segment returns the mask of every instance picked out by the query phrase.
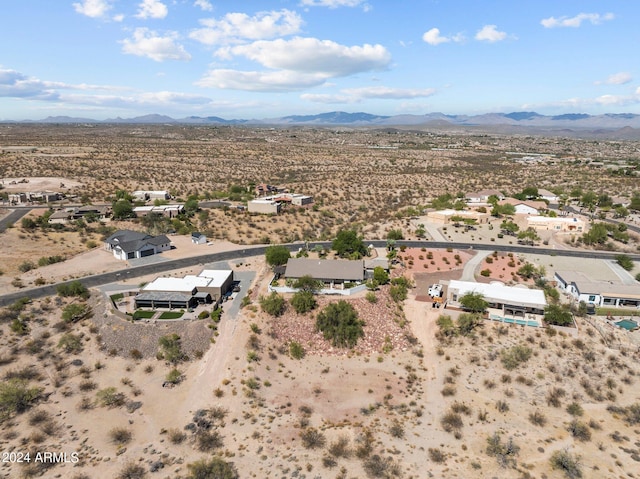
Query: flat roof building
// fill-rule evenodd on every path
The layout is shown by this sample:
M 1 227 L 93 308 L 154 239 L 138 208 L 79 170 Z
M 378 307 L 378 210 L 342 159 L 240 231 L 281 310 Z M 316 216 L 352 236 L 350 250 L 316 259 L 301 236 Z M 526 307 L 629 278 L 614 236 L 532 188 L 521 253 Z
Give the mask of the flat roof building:
M 616 281 L 609 281 L 595 280 L 591 278 L 584 273 L 579 271 L 556 271 L 555 278 L 558 282 L 559 287 L 568 293 L 578 302 L 583 301 L 587 304 L 592 304 L 596 306 L 629 307 L 640 308 L 640 286 L 636 285 L 629 285 Z

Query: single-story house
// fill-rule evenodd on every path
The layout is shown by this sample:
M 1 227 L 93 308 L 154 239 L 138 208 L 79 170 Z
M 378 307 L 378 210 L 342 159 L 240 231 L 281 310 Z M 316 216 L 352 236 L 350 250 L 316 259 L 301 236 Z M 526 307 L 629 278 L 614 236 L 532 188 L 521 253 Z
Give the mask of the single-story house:
M 538 196 L 540 199 L 548 201 L 550 203 L 557 203 L 559 202 L 559 198 L 557 195 L 550 191 L 545 189 L 538 189 Z
M 138 217 L 144 217 L 150 214 L 154 214 L 161 215 L 165 217 L 172 218 L 176 217 L 180 214 L 184 213 L 184 204 L 167 204 L 169 205 L 149 206 L 139 206 L 133 208 L 133 213 Z
M 74 207 L 57 210 L 50 215 L 48 221 L 49 224 L 64 224 L 70 221 L 89 218 L 93 217 L 97 220 L 104 220 L 110 212 L 110 208 L 106 206 L 98 206 L 86 205 L 81 207 Z
M 525 200 L 525 201 L 512 198 L 506 198 L 498 203 L 501 205 L 508 204 L 514 205 L 516 215 L 517 214 L 530 215 L 539 215 L 540 212 L 548 209 L 548 206 L 546 202 L 542 201 Z
M 496 196 L 499 200 L 503 200 L 505 197 L 501 192 L 497 190 L 486 189 L 476 192 L 469 193 L 465 195 L 465 201 L 468 203 L 479 203 L 486 204 L 491 196 Z
M 549 230 L 558 232 L 581 233 L 585 231 L 586 225 L 584 221 L 576 217 L 558 217 L 536 216 L 529 216 L 527 219 L 527 226 L 539 230 Z
M 347 282 L 363 282 L 365 277 L 364 260 L 343 260 L 323 259 L 297 258 L 290 258 L 287 263 L 285 273 L 286 279 L 298 279 L 304 276 L 310 276 L 314 279 L 331 284 L 339 284 Z
M 191 240 L 193 244 L 206 244 L 207 242 L 207 237 L 203 233 L 197 232 L 193 232 L 191 235 Z
M 635 308 L 640 308 L 640 288 L 636 285 L 627 285 L 617 281 L 602 281 L 594 280 L 581 271 L 556 271 L 555 278 L 560 288 L 568 293 L 578 302 L 584 301 L 587 304 L 591 304 L 598 306 Z
M 132 192 L 132 195 L 136 200 L 145 201 L 153 199 L 157 199 L 166 200 L 170 199 L 170 195 L 167 191 L 163 190 L 138 190 Z
M 171 242 L 166 235 L 153 236 L 135 231 L 127 230 L 120 230 L 108 237 L 105 241 L 105 249 L 112 252 L 116 259 L 124 260 L 144 257 L 153 255 L 171 249 Z
M 459 301 L 462 296 L 468 293 L 480 293 L 489 304 L 489 308 L 501 310 L 502 316 L 517 317 L 525 318 L 525 315 L 543 315 L 547 304 L 543 290 L 507 286 L 500 283 L 491 283 L 489 284 L 454 280 L 449 281 L 447 293 L 447 303 L 456 307 L 462 307 Z
M 432 222 L 443 224 L 448 224 L 454 222 L 452 219 L 462 218 L 462 221 L 467 220 L 474 220 L 479 224 L 488 222 L 490 218 L 490 213 L 483 213 L 473 210 L 462 210 L 446 209 L 444 210 L 432 211 L 427 213 L 427 219 Z

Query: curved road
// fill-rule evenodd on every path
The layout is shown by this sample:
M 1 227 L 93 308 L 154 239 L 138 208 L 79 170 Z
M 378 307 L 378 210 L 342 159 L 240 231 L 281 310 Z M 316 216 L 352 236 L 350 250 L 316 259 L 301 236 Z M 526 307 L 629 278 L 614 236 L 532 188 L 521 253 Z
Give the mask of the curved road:
M 118 271 L 89 276 L 77 280 L 87 287 L 94 287 L 122 280 L 208 263 L 244 258 L 263 254 L 269 245 L 259 246 L 240 246 L 235 250 L 218 253 L 214 253 L 128 268 Z M 425 247 L 437 249 L 451 248 L 456 249 L 474 249 L 486 251 L 499 251 L 560 256 L 579 258 L 614 259 L 616 252 L 593 251 L 559 250 L 548 248 L 537 248 L 525 246 L 499 245 L 455 242 L 413 241 L 397 241 L 396 246 L 406 245 L 408 247 Z M 35 288 L 27 289 L 0 296 L 0 306 L 6 306 L 25 296 L 34 299 L 56 294 L 58 284 L 67 284 L 71 281 Z M 306 245 L 302 242 L 284 245 L 291 251 L 296 251 Z M 306 244 L 311 249 L 317 245 L 330 248 L 331 242 L 310 242 Z M 387 242 L 383 240 L 365 241 L 375 247 L 385 247 Z M 635 261 L 640 261 L 640 254 L 629 255 Z

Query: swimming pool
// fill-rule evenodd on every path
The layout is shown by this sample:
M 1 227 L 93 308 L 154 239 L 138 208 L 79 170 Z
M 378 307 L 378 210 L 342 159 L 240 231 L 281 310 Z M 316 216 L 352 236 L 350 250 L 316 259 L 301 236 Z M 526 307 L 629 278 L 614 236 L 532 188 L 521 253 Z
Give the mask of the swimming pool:
M 531 320 L 525 320 L 521 319 L 504 317 L 494 314 L 490 314 L 489 319 L 493 321 L 497 321 L 505 323 L 514 324 L 525 326 L 536 327 L 541 327 L 541 324 L 539 322 Z
M 629 331 L 633 331 L 633 330 L 638 328 L 638 324 L 636 321 L 632 320 L 628 320 L 624 319 L 619 321 L 615 323 L 616 325 Z

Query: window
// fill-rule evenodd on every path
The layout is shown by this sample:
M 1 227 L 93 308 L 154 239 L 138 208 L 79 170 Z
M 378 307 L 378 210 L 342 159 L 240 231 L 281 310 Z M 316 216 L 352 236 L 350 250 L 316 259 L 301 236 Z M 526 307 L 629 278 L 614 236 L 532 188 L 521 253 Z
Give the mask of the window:
M 596 298 L 596 296 L 594 295 L 589 295 L 588 301 L 591 302 L 595 302 Z

